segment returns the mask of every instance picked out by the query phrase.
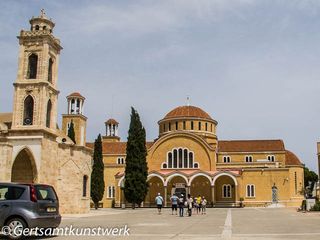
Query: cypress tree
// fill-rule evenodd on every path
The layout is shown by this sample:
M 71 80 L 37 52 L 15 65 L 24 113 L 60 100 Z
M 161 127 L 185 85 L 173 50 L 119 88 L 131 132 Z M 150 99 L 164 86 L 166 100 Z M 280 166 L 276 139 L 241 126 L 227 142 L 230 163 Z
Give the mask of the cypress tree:
M 148 170 L 146 158 L 147 154 L 146 145 L 146 135 L 145 130 L 141 123 L 139 115 L 136 110 L 132 106 L 131 111 L 131 120 L 128 135 L 127 147 L 126 152 L 126 163 L 125 174 L 124 191 L 125 197 L 128 202 L 133 204 L 132 205 L 133 210 L 136 204 L 140 205 L 145 198 L 148 190 L 147 175 L 148 177 Z
M 101 136 L 100 133 L 95 141 L 94 148 L 93 163 L 93 167 L 91 177 L 91 196 L 92 200 L 94 203 L 95 209 L 98 209 L 98 202 L 102 200 L 104 193 L 105 186 L 104 179 L 104 166 L 102 152 L 102 143 Z
M 74 124 L 72 120 L 71 119 L 70 127 L 69 125 L 68 132 L 68 136 L 76 145 L 75 137 Z

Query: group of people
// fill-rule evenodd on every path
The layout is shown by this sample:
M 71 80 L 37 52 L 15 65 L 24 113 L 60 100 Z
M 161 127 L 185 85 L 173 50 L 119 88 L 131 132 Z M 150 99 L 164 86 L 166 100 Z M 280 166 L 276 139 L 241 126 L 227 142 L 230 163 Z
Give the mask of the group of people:
M 201 197 L 200 195 L 197 197 L 192 197 L 189 193 L 186 198 L 182 193 L 179 197 L 175 194 L 173 194 L 170 199 L 171 200 L 172 216 L 175 212 L 176 216 L 179 207 L 179 216 L 183 218 L 185 209 L 186 207 L 186 215 L 191 216 L 193 211 L 196 214 L 206 214 L 206 209 L 207 201 L 205 197 Z M 158 193 L 157 198 L 156 196 L 155 201 L 157 205 L 158 210 L 158 214 L 161 214 L 161 211 L 164 201 L 160 193 Z

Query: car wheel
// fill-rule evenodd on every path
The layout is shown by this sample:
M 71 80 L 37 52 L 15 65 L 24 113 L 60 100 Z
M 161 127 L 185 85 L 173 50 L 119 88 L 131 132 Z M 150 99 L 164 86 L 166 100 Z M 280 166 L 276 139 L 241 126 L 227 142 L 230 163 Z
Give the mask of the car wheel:
M 16 240 L 18 239 L 22 239 L 24 238 L 23 234 L 23 230 L 27 227 L 27 225 L 23 219 L 19 218 L 14 218 L 7 221 L 6 225 L 8 228 L 7 237 L 10 239 Z

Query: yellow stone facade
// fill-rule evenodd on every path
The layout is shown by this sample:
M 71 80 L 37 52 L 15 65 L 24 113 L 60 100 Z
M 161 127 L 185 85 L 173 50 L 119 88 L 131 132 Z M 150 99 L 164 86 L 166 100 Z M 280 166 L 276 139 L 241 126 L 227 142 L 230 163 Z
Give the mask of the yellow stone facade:
M 61 213 L 87 213 L 90 209 L 90 186 L 92 150 L 85 146 L 85 139 L 86 117 L 82 115 L 82 109 L 75 112 L 68 112 L 64 119 L 73 119 L 76 124 L 75 128 L 76 138 L 80 140 L 76 145 L 67 137 L 65 129 L 62 131 L 57 128 L 57 102 L 59 91 L 57 87 L 57 78 L 59 55 L 62 48 L 59 40 L 53 36 L 54 23 L 42 12 L 40 16 L 30 20 L 31 30 L 21 30 L 19 37 L 19 51 L 17 79 L 14 84 L 13 113 L 0 113 L 0 182 L 44 183 L 54 186 L 59 199 Z M 84 100 L 83 96 L 79 97 Z
M 165 197 L 165 205 L 170 206 L 170 196 L 178 190 L 193 196 L 205 196 L 208 201 L 209 206 L 217 207 L 222 206 L 239 206 L 241 201 L 244 206 L 276 206 L 296 207 L 300 206 L 304 198 L 303 193 L 304 179 L 303 166 L 298 158 L 291 152 L 286 149 L 282 140 L 232 140 L 228 141 L 218 140 L 216 132 L 218 122 L 211 118 L 209 114 L 197 107 L 191 106 L 182 106 L 171 110 L 159 123 L 159 136 L 154 142 L 147 142 L 148 153 L 147 158 L 149 173 L 148 179 L 149 191 L 143 204 L 146 207 L 155 205 L 154 200 L 158 193 Z M 102 202 L 104 207 L 119 207 L 123 204 L 127 204 L 122 189 L 125 179 L 124 173 L 125 167 L 126 142 L 121 142 L 117 136 L 109 136 L 108 131 L 103 139 L 103 158 L 105 166 L 105 179 L 106 191 Z M 116 130 L 118 127 L 118 123 L 113 120 Z

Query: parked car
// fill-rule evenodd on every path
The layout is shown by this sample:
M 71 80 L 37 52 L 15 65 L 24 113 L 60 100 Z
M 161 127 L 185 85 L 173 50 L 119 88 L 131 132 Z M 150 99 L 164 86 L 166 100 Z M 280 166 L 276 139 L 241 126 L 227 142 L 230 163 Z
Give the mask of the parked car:
M 19 227 L 20 231 L 26 228 L 32 229 L 33 228 L 54 228 L 58 227 L 61 221 L 61 216 L 59 213 L 59 203 L 57 195 L 53 187 L 48 185 L 40 184 L 5 183 L 0 183 L 0 230 L 5 226 L 13 233 L 9 237 L 13 239 L 18 239 L 22 237 L 14 234 L 13 229 Z

